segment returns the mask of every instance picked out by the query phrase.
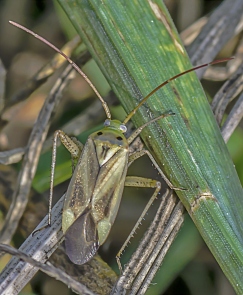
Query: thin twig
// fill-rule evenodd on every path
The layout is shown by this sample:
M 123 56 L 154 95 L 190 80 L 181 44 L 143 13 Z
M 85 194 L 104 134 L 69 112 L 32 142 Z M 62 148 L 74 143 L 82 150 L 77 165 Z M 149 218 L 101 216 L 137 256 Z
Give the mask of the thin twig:
M 21 246 L 19 250 L 27 254 L 34 259 L 40 262 L 45 263 L 51 255 L 56 249 L 63 238 L 63 234 L 61 230 L 61 213 L 63 205 L 64 199 L 64 195 L 57 203 L 54 207 L 52 211 L 52 226 L 47 228 L 33 236 L 31 234 Z M 22 289 L 35 274 L 39 269 L 23 261 L 16 257 L 13 257 L 2 272 L 0 278 L 0 288 L 1 292 L 7 292 L 7 290 L 12 290 L 13 286 L 15 286 L 16 294 L 22 290 Z M 47 215 L 42 221 L 39 226 L 43 226 L 47 224 Z
M 224 81 L 230 78 L 237 70 L 242 64 L 243 56 L 243 39 L 241 36 L 241 38 L 237 45 L 235 50 L 234 51 L 234 59 L 228 62 L 226 67 L 216 67 L 218 66 L 208 68 L 203 77 L 204 79 L 214 81 Z
M 111 294 L 143 294 L 153 278 L 165 255 L 173 242 L 176 235 L 184 219 L 183 212 L 184 214 L 184 208 L 180 201 L 179 204 L 177 197 L 173 195 L 172 191 L 167 191 L 162 200 L 154 219 L 144 236 L 136 251 L 133 255 L 113 289 Z
M 224 84 L 217 93 L 214 98 L 211 105 L 213 111 L 217 120 L 218 124 L 221 124 L 226 108 L 232 99 L 242 91 L 243 87 L 243 64 L 240 65 L 240 66 L 232 77 L 227 81 Z
M 7 215 L 5 219 L 5 223 L 1 231 L 0 242 L 6 244 L 10 243 L 13 235 L 18 225 L 19 221 L 22 216 L 28 201 L 28 196 L 33 178 L 34 177 L 40 154 L 42 146 L 49 128 L 51 119 L 55 108 L 59 103 L 61 96 L 60 94 L 66 85 L 69 79 L 68 76 L 72 70 L 72 66 L 68 66 L 64 72 L 55 84 L 50 93 L 44 104 L 36 122 L 30 136 L 25 155 L 23 161 L 22 168 L 19 174 L 17 182 L 17 187 L 15 191 L 11 205 Z
M 50 276 L 60 281 L 61 281 L 71 288 L 73 291 L 79 293 L 77 294 L 95 295 L 95 294 L 82 284 L 78 282 L 68 275 L 63 271 L 55 267 L 49 263 L 47 264 L 40 263 L 40 262 L 30 257 L 23 252 L 19 250 L 14 249 L 14 248 L 8 245 L 2 244 L 0 244 L 0 251 L 13 255 L 33 266 L 39 269 Z M 11 295 L 17 294 L 15 289 L 19 287 L 17 286 L 11 285 L 11 288 L 7 290 L 2 290 L 0 287 L 0 291 L 2 295 L 7 294 L 13 294 Z
M 1 113 L 4 107 L 5 101 L 4 102 L 5 88 L 6 72 L 6 71 L 3 64 L 1 60 L 0 61 L 0 113 Z
M 183 212 L 184 212 L 184 208 L 181 202 L 179 202 L 176 209 L 178 211 L 175 213 L 175 217 L 178 217 L 177 222 L 174 227 L 169 236 L 168 239 L 164 245 L 164 247 L 161 247 L 159 252 L 152 266 L 147 275 L 146 280 L 142 281 L 142 283 L 136 295 L 140 294 L 144 294 L 151 283 L 156 273 L 161 266 L 166 254 L 170 248 L 176 237 L 184 221 L 184 217 Z M 158 244 L 159 246 L 159 241 Z
M 208 17 L 206 16 L 204 16 L 199 19 L 195 21 L 195 22 L 185 29 L 180 33 L 180 37 L 184 45 L 185 46 L 189 46 L 196 38 L 204 26 L 207 22 L 208 21 Z
M 231 111 L 230 112 L 221 130 L 222 135 L 225 141 L 226 143 L 240 122 L 243 116 L 243 93 L 242 93 Z
M 13 164 L 14 163 L 18 163 L 22 158 L 25 152 L 25 148 L 18 148 L 7 151 L 1 152 L 0 153 L 0 164 L 7 165 Z
M 63 195 L 52 210 L 52 223 L 50 227 L 47 227 L 34 235 L 30 235 L 21 246 L 19 250 L 25 253 L 30 257 L 42 263 L 46 263 L 52 254 L 51 260 L 62 269 L 76 280 L 87 285 L 98 294 L 104 294 L 103 292 L 99 292 L 99 289 L 104 279 L 105 281 L 105 285 L 102 289 L 102 291 L 106 290 L 110 290 L 116 279 L 116 277 L 110 268 L 98 257 L 83 266 L 75 265 L 68 259 L 64 252 L 58 251 L 62 253 L 61 257 L 53 257 L 53 253 L 64 239 L 63 233 L 61 229 L 62 217 L 62 212 L 65 195 Z M 3 270 L 0 276 L 0 290 L 12 295 L 18 294 L 33 277 L 38 272 L 38 268 L 16 257 L 13 257 Z M 48 220 L 47 214 L 35 230 L 42 227 L 47 224 Z M 16 293 L 8 292 L 8 290 L 14 289 Z M 80 275 L 85 272 L 85 276 Z M 65 256 L 63 261 L 62 256 Z
M 199 19 L 195 21 L 195 22 L 180 33 L 180 36 L 185 46 L 189 46 L 196 38 L 199 34 L 202 29 L 208 21 L 208 16 L 204 16 Z M 240 33 L 243 29 L 243 17 L 241 17 L 240 21 L 236 27 L 232 36 L 233 37 Z
M 190 46 L 187 47 L 188 54 L 189 54 L 192 64 L 199 64 L 207 62 L 214 59 L 217 54 L 231 37 L 233 36 L 236 29 L 241 20 L 243 12 L 243 0 L 225 0 L 212 14 L 200 33 Z M 204 75 L 205 69 L 202 69 L 196 73 L 200 79 Z
M 48 78 L 52 76 L 55 71 L 59 68 L 66 62 L 64 58 L 62 58 L 59 53 L 55 54 L 53 58 L 45 65 L 20 89 L 8 100 L 8 104 L 7 107 L 12 106 L 12 105 L 24 100 L 30 96 L 33 92 L 46 82 Z M 65 52 L 67 56 L 71 56 L 72 52 L 81 44 L 81 41 L 79 36 L 77 36 L 63 46 L 62 51 L 64 51 Z

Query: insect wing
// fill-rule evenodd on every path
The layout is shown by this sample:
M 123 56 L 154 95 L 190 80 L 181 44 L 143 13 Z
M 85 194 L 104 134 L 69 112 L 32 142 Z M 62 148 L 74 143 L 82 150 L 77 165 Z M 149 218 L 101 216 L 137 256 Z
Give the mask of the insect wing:
M 65 237 L 66 252 L 72 262 L 76 264 L 82 264 L 89 260 L 95 253 L 99 247 L 97 231 L 96 225 L 91 213 L 91 199 L 99 171 L 99 167 L 96 155 L 95 147 L 92 140 L 88 139 L 84 147 L 80 158 L 77 164 L 67 191 L 63 211 L 62 227 Z
M 88 211 L 84 211 L 82 215 L 78 217 L 78 218 L 68 229 L 65 234 L 65 246 L 66 252 L 69 258 L 73 263 L 81 265 L 88 261 L 94 256 L 97 251 L 99 247 L 98 236 L 97 229 L 95 224 L 90 210 Z
M 88 261 L 96 252 L 99 246 L 104 243 L 108 235 L 116 217 L 123 191 L 125 179 L 127 171 L 128 153 L 127 147 L 122 147 L 110 142 L 96 141 L 91 134 L 85 145 L 70 182 L 66 195 L 63 212 L 63 220 L 62 225 L 65 238 L 66 251 L 71 261 L 77 264 L 82 264 Z
M 125 180 L 127 171 L 128 150 L 124 148 L 120 148 L 104 165 L 100 167 L 100 171 L 97 179 L 92 198 L 92 214 L 97 225 L 99 240 L 100 245 L 104 243 L 108 235 L 112 225 L 113 224 L 118 211 L 124 187 Z

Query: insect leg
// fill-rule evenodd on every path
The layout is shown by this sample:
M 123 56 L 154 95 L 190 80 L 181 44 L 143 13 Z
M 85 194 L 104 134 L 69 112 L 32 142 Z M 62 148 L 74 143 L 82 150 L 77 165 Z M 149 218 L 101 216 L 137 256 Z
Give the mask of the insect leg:
M 160 119 L 175 115 L 175 113 L 171 111 L 167 111 L 169 112 L 164 113 L 157 117 L 153 119 L 141 126 L 136 129 L 127 139 L 129 145 L 133 142 L 136 137 L 141 133 L 144 128 L 150 124 L 159 120 Z M 126 119 L 124 122 L 125 123 Z
M 59 138 L 61 142 L 70 153 L 72 158 L 72 163 L 77 159 L 79 158 L 83 147 L 82 143 L 81 143 L 75 138 L 71 138 L 67 135 L 61 130 L 57 130 L 54 134 L 53 142 L 52 157 L 51 170 L 50 191 L 49 199 L 48 214 L 48 224 L 39 229 L 38 229 L 31 234 L 34 235 L 35 233 L 40 231 L 46 227 L 51 225 L 51 217 L 52 201 L 53 197 L 54 179 L 54 175 L 56 160 L 57 146 L 57 142 L 58 138 Z M 74 168 L 74 163 L 72 166 L 72 171 Z
M 178 188 L 173 186 L 173 185 L 165 175 L 160 168 L 153 157 L 151 153 L 147 150 L 143 149 L 143 150 L 133 153 L 129 156 L 128 165 L 128 167 L 137 159 L 145 155 L 147 155 L 150 159 L 153 164 L 160 174 L 170 188 L 174 190 L 185 190 L 185 188 Z
M 73 174 L 75 167 L 75 159 L 76 161 L 79 157 L 83 148 L 83 144 L 76 138 L 75 137 L 71 137 L 71 139 L 73 142 L 74 143 L 78 146 L 80 152 L 78 156 L 77 157 L 75 152 L 74 156 L 71 152 L 72 169 L 72 174 Z
M 125 248 L 136 231 L 136 230 L 141 223 L 143 219 L 153 202 L 157 196 L 161 188 L 161 184 L 159 181 L 147 178 L 140 177 L 134 176 L 127 176 L 125 180 L 125 186 L 139 187 L 150 188 L 155 188 L 155 190 L 153 194 L 136 223 L 131 232 L 124 243 L 116 256 L 117 263 L 120 271 L 122 272 L 122 268 L 120 260 L 120 257 Z
M 54 178 L 54 173 L 56 161 L 57 145 L 57 139 L 59 138 L 61 142 L 70 153 L 73 160 L 79 158 L 82 149 L 81 144 L 77 145 L 77 141 L 75 140 L 76 142 L 67 135 L 61 130 L 57 130 L 54 134 L 53 145 L 52 156 L 51 173 L 50 192 L 49 201 L 48 220 L 48 225 L 51 225 L 51 216 L 52 200 L 53 196 Z

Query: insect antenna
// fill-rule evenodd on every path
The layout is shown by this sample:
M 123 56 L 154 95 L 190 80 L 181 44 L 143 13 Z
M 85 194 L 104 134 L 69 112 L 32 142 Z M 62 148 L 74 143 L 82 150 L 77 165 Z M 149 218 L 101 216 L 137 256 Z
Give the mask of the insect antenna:
M 23 30 L 32 35 L 41 41 L 46 44 L 57 52 L 65 58 L 72 66 L 85 80 L 90 86 L 93 90 L 101 102 L 106 114 L 107 118 L 107 119 L 111 119 L 111 114 L 109 108 L 107 104 L 99 93 L 98 91 L 91 81 L 83 71 L 79 68 L 77 64 L 72 61 L 67 55 L 54 45 L 48 41 L 44 38 L 40 36 L 32 31 L 21 25 L 13 21 L 9 21 L 10 24 L 14 25 L 14 26 Z
M 230 60 L 235 58 L 233 57 L 229 57 L 231 58 L 226 58 L 218 60 L 213 61 L 209 63 L 203 64 L 190 69 L 176 75 L 169 79 L 165 81 L 159 85 L 152 91 L 140 101 L 140 103 L 128 114 L 123 123 L 124 124 L 126 124 L 132 117 L 136 112 L 148 99 L 150 97 L 161 88 L 170 82 L 181 76 L 182 76 L 188 73 L 204 67 L 219 63 L 225 62 Z
M 67 55 L 54 45 L 42 37 L 32 31 L 21 25 L 13 21 L 9 21 L 9 23 L 25 31 L 46 44 L 57 52 L 65 58 L 73 67 L 85 80 L 90 86 L 93 90 L 101 102 L 106 114 L 107 118 L 107 119 L 111 119 L 111 116 L 109 108 L 107 104 L 99 93 L 98 91 L 91 81 L 83 71 L 79 68 L 77 64 L 72 61 Z M 232 58 L 227 58 L 218 60 L 208 63 L 200 65 L 185 71 L 176 75 L 157 86 L 157 87 L 141 100 L 139 104 L 128 114 L 123 123 L 125 125 L 132 117 L 136 112 L 148 99 L 151 96 L 161 88 L 173 80 L 188 73 L 207 66 L 228 61 L 234 58 L 235 57 L 230 57 Z

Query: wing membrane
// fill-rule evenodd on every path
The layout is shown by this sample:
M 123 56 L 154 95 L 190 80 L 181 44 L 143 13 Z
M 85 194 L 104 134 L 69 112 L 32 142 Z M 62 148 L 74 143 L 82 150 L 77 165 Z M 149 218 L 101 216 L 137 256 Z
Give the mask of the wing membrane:
M 101 167 L 99 174 L 97 178 L 96 185 L 94 189 L 92 200 L 92 214 L 97 225 L 98 232 L 99 236 L 99 240 L 100 244 L 103 244 L 107 237 L 117 214 L 119 207 L 124 187 L 125 176 L 127 172 L 127 159 L 128 155 L 127 150 L 120 149 L 117 154 L 112 157 L 107 164 Z
M 65 239 L 66 237 L 65 244 L 66 252 L 69 258 L 73 263 L 81 265 L 85 263 L 93 257 L 97 251 L 99 247 L 97 229 L 90 211 L 85 211 L 68 229 L 65 234 Z
M 128 152 L 126 148 L 113 149 L 113 155 L 107 154 L 108 148 L 103 148 L 103 154 L 109 156 L 109 161 L 103 161 L 103 165 L 99 166 L 96 144 L 90 136 L 85 145 L 80 158 L 78 162 L 68 188 L 64 205 L 63 214 L 63 221 L 62 226 L 65 237 L 66 252 L 72 262 L 76 264 L 83 264 L 92 258 L 98 249 L 99 245 L 103 244 L 107 237 L 111 227 L 117 214 L 124 186 L 125 177 L 127 169 Z
M 86 209 L 88 207 L 91 200 L 96 181 L 97 176 L 99 172 L 99 167 L 96 155 L 95 147 L 93 141 L 90 139 L 88 139 L 85 145 L 80 158 L 77 164 L 69 185 L 66 195 L 63 211 L 63 219 L 62 226 L 64 233 L 74 222 Z

